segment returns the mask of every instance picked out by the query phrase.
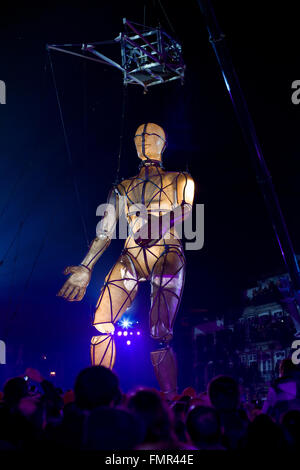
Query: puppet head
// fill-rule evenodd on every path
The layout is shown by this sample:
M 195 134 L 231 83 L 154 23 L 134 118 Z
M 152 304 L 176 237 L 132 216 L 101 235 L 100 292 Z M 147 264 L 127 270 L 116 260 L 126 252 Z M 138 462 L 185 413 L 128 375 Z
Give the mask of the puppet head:
M 137 152 L 138 156 L 141 160 L 154 160 L 161 161 L 163 152 L 166 146 L 166 136 L 165 132 L 163 128 L 153 123 L 147 123 L 139 126 L 136 132 L 134 139 Z

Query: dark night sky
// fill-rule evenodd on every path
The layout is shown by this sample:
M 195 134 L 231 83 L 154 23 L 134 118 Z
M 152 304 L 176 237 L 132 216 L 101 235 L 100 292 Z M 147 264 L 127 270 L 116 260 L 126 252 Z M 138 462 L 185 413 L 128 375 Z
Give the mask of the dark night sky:
M 67 348 L 68 365 L 74 350 L 74 371 L 87 363 L 91 316 L 105 275 L 119 254 L 121 242 L 113 243 L 97 265 L 85 299 L 80 303 L 67 303 L 54 296 L 64 281 L 62 270 L 66 265 L 79 263 L 87 249 L 76 200 L 45 44 L 114 39 L 122 29 L 122 17 L 142 24 L 146 5 L 146 24 L 155 26 L 159 22 L 172 35 L 158 2 L 126 1 L 101 1 L 97 5 L 48 2 L 39 7 L 8 5 L 1 8 L 0 46 L 1 54 L 0 77 L 7 85 L 7 104 L 0 109 L 1 117 L 0 213 L 1 235 L 0 253 L 1 309 L 0 337 L 6 340 L 12 360 L 21 363 L 26 354 L 33 358 L 45 350 L 57 357 Z M 177 82 L 151 88 L 146 96 L 140 87 L 129 87 L 121 171 L 123 178 L 135 174 L 138 163 L 132 139 L 138 124 L 147 121 L 157 122 L 167 130 L 169 143 L 164 162 L 166 169 L 189 169 L 196 182 L 196 202 L 205 203 L 205 246 L 200 252 L 187 252 L 187 279 L 179 317 L 191 315 L 190 309 L 205 308 L 213 316 L 239 306 L 242 291 L 262 276 L 283 271 L 282 262 L 272 229 L 229 98 L 196 1 L 180 2 L 165 0 L 163 4 L 177 37 L 182 43 L 187 70 L 184 86 Z M 227 40 L 286 219 L 296 252 L 300 254 L 299 203 L 299 125 L 300 107 L 291 103 L 291 83 L 299 78 L 298 18 L 291 3 L 283 8 L 272 2 L 272 9 L 258 1 L 231 2 L 214 2 L 218 18 Z M 94 237 L 97 220 L 95 213 L 96 207 L 105 200 L 116 173 L 122 106 L 122 74 L 112 68 L 53 52 L 52 57 L 73 163 L 90 241 Z M 110 46 L 103 46 L 103 53 L 110 56 Z M 137 301 L 137 310 L 142 302 L 141 296 Z

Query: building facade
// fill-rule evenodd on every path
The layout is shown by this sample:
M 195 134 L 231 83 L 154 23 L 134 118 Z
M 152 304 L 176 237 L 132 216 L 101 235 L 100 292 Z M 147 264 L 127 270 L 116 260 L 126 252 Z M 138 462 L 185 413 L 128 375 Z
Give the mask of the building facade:
M 278 375 L 280 361 L 290 356 L 294 330 L 294 325 L 289 315 L 282 306 L 277 286 L 280 276 L 269 278 L 259 282 L 255 287 L 247 289 L 245 297 L 244 307 L 241 311 L 240 317 L 234 322 L 226 325 L 226 319 L 213 322 L 204 322 L 194 327 L 194 364 L 196 380 L 197 389 L 205 389 L 210 379 L 218 374 L 226 374 L 234 376 L 239 382 L 246 395 L 263 399 L 266 394 L 269 385 Z

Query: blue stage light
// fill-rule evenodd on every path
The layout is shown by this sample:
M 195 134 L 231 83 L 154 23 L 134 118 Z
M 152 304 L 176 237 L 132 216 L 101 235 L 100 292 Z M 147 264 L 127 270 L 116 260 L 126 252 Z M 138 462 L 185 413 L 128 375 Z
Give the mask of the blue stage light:
M 133 323 L 127 318 L 125 318 L 121 320 L 120 323 L 121 327 L 125 329 L 127 329 L 133 326 L 132 325 Z

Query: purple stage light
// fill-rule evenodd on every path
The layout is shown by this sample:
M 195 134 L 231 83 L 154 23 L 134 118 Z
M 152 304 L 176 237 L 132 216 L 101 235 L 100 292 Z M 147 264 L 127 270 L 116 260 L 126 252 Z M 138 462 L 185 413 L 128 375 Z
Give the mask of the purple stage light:
M 127 330 L 126 332 L 125 330 L 123 333 L 124 336 L 127 336 L 128 334 Z
M 133 332 L 130 332 L 130 335 L 133 335 Z
M 129 340 L 127 340 L 126 344 L 129 345 L 131 344 L 131 341 Z
M 140 335 L 141 334 L 140 331 L 136 331 L 138 332 L 135 334 Z
M 122 335 L 122 332 L 120 331 L 118 331 L 117 335 L 120 336 Z

